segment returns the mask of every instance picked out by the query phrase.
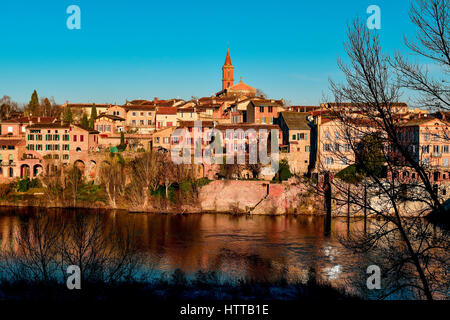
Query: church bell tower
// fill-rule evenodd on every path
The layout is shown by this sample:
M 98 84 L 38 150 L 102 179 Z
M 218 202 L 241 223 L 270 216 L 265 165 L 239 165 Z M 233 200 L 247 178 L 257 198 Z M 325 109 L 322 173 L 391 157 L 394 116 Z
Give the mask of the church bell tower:
M 233 76 L 234 78 L 234 68 L 231 62 L 230 54 L 228 48 L 226 57 L 225 62 L 222 68 L 223 73 L 222 82 L 222 90 L 223 90 L 232 86 L 233 86 L 234 81 Z

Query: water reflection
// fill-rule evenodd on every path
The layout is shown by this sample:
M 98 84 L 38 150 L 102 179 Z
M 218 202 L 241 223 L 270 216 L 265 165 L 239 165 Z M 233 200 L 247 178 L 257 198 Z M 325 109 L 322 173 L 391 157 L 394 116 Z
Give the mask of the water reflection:
M 328 280 L 337 285 L 343 285 L 344 275 L 351 275 L 355 271 L 356 257 L 350 252 L 342 247 L 337 240 L 338 235 L 348 233 L 347 219 L 331 219 L 331 234 L 325 233 L 325 221 L 323 217 L 304 216 L 275 217 L 269 216 L 243 216 L 239 217 L 223 214 L 189 215 L 132 214 L 125 212 L 102 212 L 104 223 L 113 228 L 122 228 L 133 224 L 137 230 L 138 246 L 159 273 L 179 268 L 189 274 L 193 274 L 200 269 L 204 270 L 217 271 L 219 277 L 228 279 L 247 278 L 258 280 L 272 280 L 283 277 L 289 280 L 305 280 L 309 270 L 313 269 L 319 278 Z M 0 209 L 0 244 L 15 245 L 14 240 L 24 218 L 29 217 L 34 209 Z M 48 210 L 49 214 L 90 214 L 90 211 Z M 351 221 L 350 229 L 363 229 L 362 221 Z

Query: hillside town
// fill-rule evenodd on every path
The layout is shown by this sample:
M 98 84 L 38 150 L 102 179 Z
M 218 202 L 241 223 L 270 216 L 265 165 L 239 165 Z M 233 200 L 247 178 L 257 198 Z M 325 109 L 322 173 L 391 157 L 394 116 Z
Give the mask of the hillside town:
M 178 128 L 184 128 L 192 132 L 195 121 L 200 121 L 203 130 L 216 128 L 222 132 L 229 130 L 278 130 L 280 160 L 286 159 L 294 175 L 309 175 L 326 171 L 337 173 L 354 161 L 354 151 L 343 141 L 339 141 L 339 122 L 334 115 L 336 111 L 354 114 L 363 127 L 365 117 L 351 104 L 324 103 L 316 106 L 292 106 L 282 99 L 266 98 L 263 92 L 243 82 L 242 78 L 235 84 L 233 67 L 228 49 L 222 71 L 222 89 L 213 96 L 196 98 L 187 101 L 180 99 L 127 100 L 123 105 L 107 104 L 75 103 L 67 102 L 61 106 L 60 117 L 26 115 L 14 113 L 11 118 L 1 120 L 0 176 L 5 181 L 26 177 L 33 178 L 48 172 L 59 164 L 76 164 L 84 169 L 87 177 L 95 179 L 98 154 L 107 151 L 117 151 L 116 147 L 124 143 L 128 152 L 155 150 L 161 152 L 169 152 L 177 144 L 172 134 Z M 425 109 L 410 108 L 403 102 L 392 107 L 399 125 L 405 132 L 405 141 L 421 161 L 433 170 L 432 181 L 441 182 L 449 179 L 449 149 L 447 112 L 430 113 Z M 223 140 L 226 145 L 231 144 L 237 152 L 238 139 L 247 138 L 236 135 L 232 137 L 227 135 Z M 211 166 L 203 171 L 202 176 L 211 179 L 218 178 L 217 167 Z M 340 148 L 346 155 L 338 160 L 335 153 Z M 273 179 L 273 174 L 257 178 Z M 203 151 L 208 142 L 204 141 L 201 146 Z M 94 121 L 83 123 L 83 118 Z

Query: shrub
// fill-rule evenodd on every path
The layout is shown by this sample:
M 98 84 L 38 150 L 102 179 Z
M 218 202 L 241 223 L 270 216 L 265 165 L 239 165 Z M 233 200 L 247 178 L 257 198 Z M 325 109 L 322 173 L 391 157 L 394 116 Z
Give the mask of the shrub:
M 4 199 L 5 198 L 13 191 L 13 184 L 9 183 L 5 183 L 7 184 L 0 184 L 0 198 Z

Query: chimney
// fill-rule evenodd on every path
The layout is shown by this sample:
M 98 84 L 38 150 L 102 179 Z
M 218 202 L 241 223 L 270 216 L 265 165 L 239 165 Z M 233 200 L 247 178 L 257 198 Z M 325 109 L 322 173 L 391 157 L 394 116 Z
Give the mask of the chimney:
M 41 122 L 41 118 L 39 117 L 38 116 L 37 122 L 40 123 Z

